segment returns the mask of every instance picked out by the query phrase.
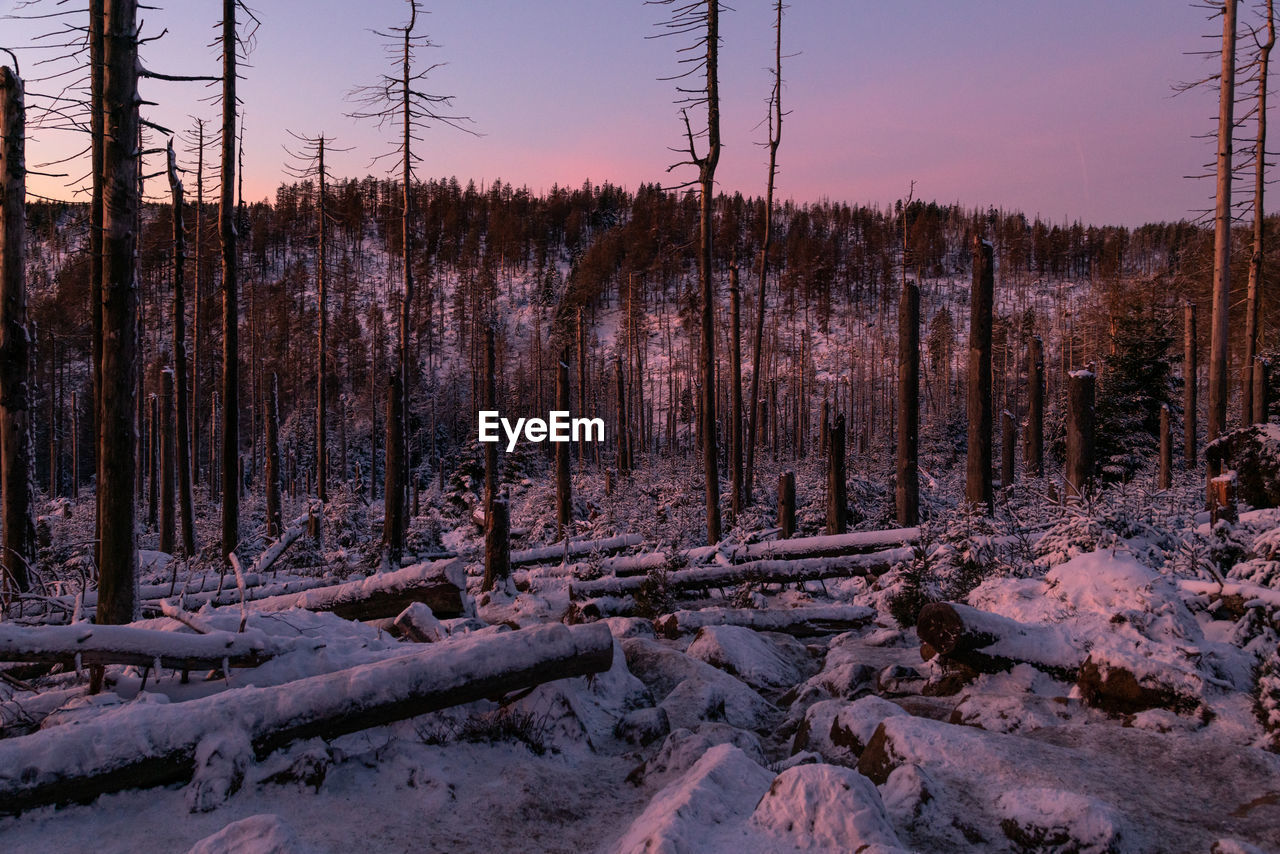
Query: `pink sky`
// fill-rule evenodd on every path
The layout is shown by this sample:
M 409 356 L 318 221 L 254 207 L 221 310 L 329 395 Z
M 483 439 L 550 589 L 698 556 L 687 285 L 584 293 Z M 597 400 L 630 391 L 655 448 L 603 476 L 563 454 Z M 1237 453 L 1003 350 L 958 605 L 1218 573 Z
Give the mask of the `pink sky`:
M 1019 0 L 908 0 L 893 4 L 854 0 L 793 2 L 784 23 L 787 122 L 779 158 L 781 197 L 885 204 L 903 196 L 914 179 L 917 197 L 1020 209 L 1049 218 L 1128 224 L 1183 218 L 1208 205 L 1209 183 L 1184 180 L 1213 156 L 1209 144 L 1191 137 L 1211 129 L 1217 101 L 1211 90 L 1173 97 L 1172 84 L 1212 74 L 1212 61 L 1186 54 L 1212 45 L 1201 37 L 1221 30 L 1199 9 L 1171 0 Z M 674 39 L 649 39 L 665 10 L 633 0 L 454 0 L 430 4 L 420 26 L 441 46 L 426 58 L 446 63 L 432 74 L 433 90 L 457 96 L 457 110 L 474 118 L 478 139 L 443 127 L 425 132 L 419 178 L 454 175 L 479 182 L 497 178 L 535 190 L 607 180 L 632 188 L 642 181 L 688 179 L 690 172 L 664 173 L 682 139 L 673 83 L 657 79 L 677 70 Z M 337 175 L 382 174 L 370 160 L 390 146 L 393 133 L 347 119 L 349 88 L 375 79 L 386 62 L 372 28 L 397 26 L 406 18 L 403 0 L 257 0 L 262 27 L 240 91 L 246 107 L 246 196 L 271 197 L 280 180 L 288 131 L 331 134 L 353 151 L 331 158 Z M 724 153 L 718 178 L 722 189 L 758 196 L 764 189 L 763 119 L 770 80 L 772 12 L 768 0 L 742 0 L 723 15 L 722 73 Z M 170 31 L 144 53 L 147 65 L 170 73 L 217 74 L 213 39 L 218 8 L 186 1 L 145 15 L 147 32 Z M 202 85 L 146 82 L 150 118 L 168 127 L 189 128 L 191 115 L 217 117 Z M 28 152 L 32 164 L 75 150 L 83 143 L 70 134 L 36 130 Z M 2 44 L 21 47 L 48 26 L 6 21 Z M 35 192 L 65 197 L 64 182 L 32 179 Z M 37 53 L 22 53 L 25 76 L 35 79 Z M 16 8 L 15 0 L 0 0 L 4 12 Z M 51 88 L 32 79 L 33 92 Z

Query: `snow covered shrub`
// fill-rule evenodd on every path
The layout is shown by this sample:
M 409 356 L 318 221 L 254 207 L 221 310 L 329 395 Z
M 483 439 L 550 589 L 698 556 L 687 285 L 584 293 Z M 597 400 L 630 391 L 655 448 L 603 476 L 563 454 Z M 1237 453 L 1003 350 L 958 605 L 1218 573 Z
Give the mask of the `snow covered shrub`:
M 1266 748 L 1274 752 L 1280 752 L 1280 652 L 1272 650 L 1258 666 L 1254 700 L 1254 710 L 1259 722 L 1266 733 Z
M 1121 547 L 1133 552 L 1153 567 L 1163 565 L 1167 554 L 1178 547 L 1178 542 L 1170 533 L 1167 520 L 1156 518 L 1150 493 L 1127 483 L 1089 495 L 1083 503 L 1063 505 L 1061 518 L 1040 539 L 1035 546 L 1036 566 L 1047 569 L 1085 553 Z
M 670 612 L 674 608 L 675 594 L 670 585 L 670 574 L 674 567 L 675 559 L 668 559 L 667 564 L 660 568 L 650 570 L 645 580 L 635 595 L 635 615 L 651 619 Z

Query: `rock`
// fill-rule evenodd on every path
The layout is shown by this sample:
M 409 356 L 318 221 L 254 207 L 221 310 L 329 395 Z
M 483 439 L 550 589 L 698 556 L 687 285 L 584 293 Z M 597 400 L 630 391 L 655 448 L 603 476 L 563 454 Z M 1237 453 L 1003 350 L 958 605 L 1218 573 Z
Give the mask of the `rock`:
M 633 617 L 609 617 L 602 620 L 616 639 L 623 639 L 636 637 L 655 638 L 655 632 L 652 622 L 643 618 Z
M 624 715 L 615 728 L 615 734 L 622 740 L 634 745 L 647 745 L 671 732 L 671 727 L 667 712 L 661 707 L 634 710 Z
M 733 745 L 722 744 L 711 748 L 682 776 L 672 782 L 659 792 L 611 850 L 617 854 L 681 854 L 685 852 L 721 850 L 725 836 L 744 824 L 754 807 L 769 789 L 774 775 L 754 761 L 743 751 Z
M 187 854 L 311 854 L 315 850 L 300 841 L 293 830 L 280 816 L 272 814 L 261 814 L 230 823 L 218 832 L 199 841 L 189 850 Z
M 684 726 L 691 728 L 703 720 L 721 718 L 734 726 L 761 731 L 773 728 L 779 716 L 777 709 L 738 678 L 653 640 L 636 637 L 621 641 L 629 670 L 644 683 L 666 709 L 673 728 Z M 717 705 L 722 706 L 723 712 L 719 714 L 715 711 Z
M 832 725 L 838 712 L 846 705 L 846 701 L 837 699 L 828 699 L 812 704 L 807 710 L 804 717 L 796 731 L 792 744 L 792 755 L 807 751 L 816 752 L 827 762 L 851 766 L 856 763 L 856 755 L 851 754 L 847 748 L 834 745 L 831 740 Z
M 1118 854 L 1130 849 L 1125 845 L 1122 819 L 1113 807 L 1095 798 L 1061 790 L 1042 788 L 1021 788 L 1004 793 L 997 801 L 995 807 L 1002 831 L 1020 852 L 1070 852 L 1074 854 Z
M 907 764 L 894 769 L 888 776 L 881 793 L 886 810 L 900 824 L 909 826 L 921 818 L 922 812 L 929 803 L 934 800 L 937 784 L 923 768 L 914 764 Z
M 640 775 L 644 780 L 656 775 L 680 774 L 692 767 L 710 748 L 721 744 L 730 744 L 740 749 L 761 766 L 767 763 L 760 741 L 753 733 L 722 723 L 703 723 L 694 729 L 680 728 L 672 730 L 653 757 L 643 767 Z
M 871 782 L 853 770 L 827 764 L 812 764 L 790 768 L 777 776 L 751 816 L 752 826 L 770 832 L 794 848 L 839 851 L 863 851 L 868 846 L 883 846 L 880 850 L 902 850 L 878 792 Z
M 914 668 L 899 664 L 894 664 L 886 667 L 876 675 L 876 691 L 883 695 L 920 694 L 927 678 Z
M 784 690 L 800 682 L 803 677 L 801 666 L 808 662 L 808 654 L 803 645 L 791 638 L 775 640 L 749 628 L 729 625 L 717 625 L 700 628 L 687 650 L 687 654 L 737 677 L 758 690 Z
M 829 733 L 830 742 L 856 759 L 863 751 L 871 740 L 876 730 L 884 720 L 891 717 L 909 715 L 906 711 L 894 703 L 876 696 L 868 696 L 843 705 L 834 716 Z

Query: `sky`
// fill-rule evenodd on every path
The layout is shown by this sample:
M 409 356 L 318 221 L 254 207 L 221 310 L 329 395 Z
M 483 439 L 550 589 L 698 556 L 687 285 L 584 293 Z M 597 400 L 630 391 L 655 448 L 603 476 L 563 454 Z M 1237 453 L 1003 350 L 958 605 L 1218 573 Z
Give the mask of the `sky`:
M 784 127 L 779 154 L 778 196 L 802 202 L 822 199 L 884 205 L 906 196 L 913 180 L 916 198 L 1019 210 L 1050 220 L 1129 225 L 1193 217 L 1211 204 L 1212 180 L 1187 180 L 1213 159 L 1212 141 L 1195 138 L 1215 129 L 1217 94 L 1210 88 L 1174 96 L 1174 84 L 1213 75 L 1216 59 L 1191 54 L 1214 47 L 1222 25 L 1182 0 L 792 0 L 783 22 Z M 430 92 L 455 96 L 454 110 L 471 118 L 476 137 L 442 125 L 424 130 L 418 179 L 453 176 L 482 184 L 497 179 L 538 192 L 607 181 L 632 189 L 642 182 L 680 183 L 697 177 L 691 166 L 667 172 L 684 140 L 674 89 L 682 37 L 655 38 L 669 8 L 627 0 L 426 0 L 418 28 L 437 45 L 419 60 L 438 64 L 427 81 Z M 403 25 L 408 16 L 406 0 L 255 0 L 261 26 L 239 90 L 245 109 L 245 197 L 275 198 L 293 133 L 324 134 L 349 151 L 328 157 L 335 176 L 384 175 L 389 163 L 372 161 L 394 145 L 396 130 L 349 118 L 352 87 L 373 82 L 392 65 L 375 30 Z M 722 157 L 716 180 L 721 190 L 763 196 L 767 176 L 766 115 L 773 55 L 772 4 L 767 0 L 737 0 L 721 16 Z M 219 67 L 214 39 L 221 3 L 168 0 L 166 9 L 143 11 L 143 35 L 167 34 L 142 49 L 145 66 L 168 74 L 217 75 Z M 207 84 L 147 81 L 142 86 L 147 119 L 176 130 L 189 129 L 195 116 L 218 122 Z M 25 49 L 57 23 L 7 20 L 0 23 L 0 47 L 17 47 L 30 92 L 52 92 L 57 82 L 36 79 L 59 66 L 36 64 L 46 53 Z M 27 149 L 30 168 L 82 149 L 85 139 L 68 131 L 33 128 Z M 31 192 L 66 199 L 68 179 L 31 178 Z M 88 167 L 78 163 L 45 169 L 80 177 Z M 0 0 L 0 13 L 20 12 L 21 0 Z

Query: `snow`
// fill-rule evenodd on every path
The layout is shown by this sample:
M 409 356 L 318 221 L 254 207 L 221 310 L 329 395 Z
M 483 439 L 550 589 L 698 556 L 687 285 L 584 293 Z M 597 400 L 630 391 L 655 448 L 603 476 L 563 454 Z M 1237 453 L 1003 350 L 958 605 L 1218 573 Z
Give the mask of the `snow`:
M 279 815 L 266 814 L 252 816 L 229 824 L 218 832 L 196 843 L 186 854 L 312 854 L 316 850 L 301 842 L 292 828 Z
M 687 654 L 738 677 L 755 689 L 783 690 L 801 680 L 808 663 L 808 656 L 803 646 L 789 638 L 773 640 L 751 629 L 737 626 L 724 625 L 701 628 L 687 650 Z
M 826 764 L 807 764 L 791 768 L 779 774 L 751 816 L 751 824 L 802 850 L 863 851 L 872 846 L 882 853 L 902 849 L 876 787 L 865 777 L 853 770 Z

